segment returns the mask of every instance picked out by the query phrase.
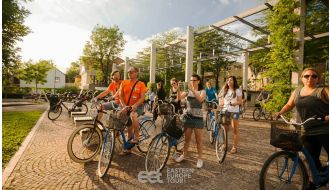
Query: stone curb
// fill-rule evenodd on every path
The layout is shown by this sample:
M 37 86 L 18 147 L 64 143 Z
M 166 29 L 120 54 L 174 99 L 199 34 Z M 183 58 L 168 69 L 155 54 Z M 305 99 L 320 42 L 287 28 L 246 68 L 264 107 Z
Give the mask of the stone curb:
M 3 186 L 8 178 L 11 174 L 19 160 L 21 156 L 24 152 L 27 147 L 34 136 L 35 133 L 38 129 L 42 121 L 47 114 L 48 110 L 48 108 L 41 116 L 34 127 L 32 129 L 28 135 L 24 140 L 18 151 L 17 151 L 11 159 L 2 173 L 2 186 Z

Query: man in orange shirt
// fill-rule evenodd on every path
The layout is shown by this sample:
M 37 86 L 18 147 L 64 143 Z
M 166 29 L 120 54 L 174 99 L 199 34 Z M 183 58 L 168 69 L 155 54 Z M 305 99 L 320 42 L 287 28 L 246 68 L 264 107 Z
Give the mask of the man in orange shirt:
M 101 109 L 104 110 L 111 110 L 115 108 L 117 108 L 120 103 L 119 96 L 119 92 L 118 90 L 120 86 L 121 82 L 120 77 L 120 73 L 118 70 L 114 70 L 113 72 L 112 70 L 111 77 L 112 81 L 109 85 L 108 88 L 97 96 L 96 95 L 95 99 L 100 99 L 104 97 L 108 94 L 111 93 L 113 101 L 112 102 L 104 103 L 101 105 Z M 98 116 L 98 120 L 100 120 L 102 118 L 103 114 L 102 112 L 99 112 Z M 114 105 L 115 107 L 112 106 Z
M 133 67 L 129 67 L 128 72 L 129 80 L 126 80 L 122 81 L 119 92 L 120 102 L 120 103 L 122 107 L 128 106 L 130 107 L 124 111 L 131 111 L 130 116 L 130 117 L 132 121 L 132 126 L 128 128 L 128 139 L 133 139 L 129 142 L 133 143 L 137 143 L 138 142 L 139 134 L 139 129 L 138 116 L 142 114 L 143 112 L 143 103 L 145 98 L 146 88 L 145 84 L 143 82 L 139 81 L 138 80 L 138 70 Z M 131 97 L 130 98 L 131 91 L 132 93 Z M 134 133 L 134 139 L 133 136 L 133 131 Z

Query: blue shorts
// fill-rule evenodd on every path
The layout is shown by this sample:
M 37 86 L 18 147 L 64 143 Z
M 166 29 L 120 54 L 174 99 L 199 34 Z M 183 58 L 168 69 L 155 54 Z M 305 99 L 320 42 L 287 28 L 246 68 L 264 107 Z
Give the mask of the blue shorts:
M 194 118 L 189 119 L 191 118 L 188 118 L 185 120 L 184 127 L 191 128 L 203 129 L 203 118 L 199 118 L 193 117 Z
M 229 125 L 231 120 L 238 120 L 240 117 L 240 113 L 239 112 L 235 113 L 237 112 L 228 112 L 226 113 L 225 124 Z

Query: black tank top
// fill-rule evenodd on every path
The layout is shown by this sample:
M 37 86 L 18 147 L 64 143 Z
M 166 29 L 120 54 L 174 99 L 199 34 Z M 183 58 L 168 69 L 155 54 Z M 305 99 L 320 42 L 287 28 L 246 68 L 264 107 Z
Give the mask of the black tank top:
M 323 118 L 327 115 L 329 115 L 329 104 L 325 102 L 325 101 L 321 99 L 322 93 L 323 88 L 319 88 L 315 89 L 313 93 L 307 96 L 302 96 L 301 97 L 300 92 L 302 88 L 298 88 L 296 91 L 295 102 L 297 114 L 297 122 L 301 122 L 311 117 L 316 116 Z M 324 122 L 325 121 L 318 121 L 314 120 L 306 124 L 306 135 L 330 134 L 329 133 L 329 124 Z

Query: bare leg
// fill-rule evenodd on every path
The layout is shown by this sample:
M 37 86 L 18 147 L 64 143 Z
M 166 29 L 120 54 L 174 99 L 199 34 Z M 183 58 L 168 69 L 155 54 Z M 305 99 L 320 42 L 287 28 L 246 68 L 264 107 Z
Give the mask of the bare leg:
M 238 127 L 239 123 L 238 119 L 234 119 L 232 120 L 233 136 L 234 136 L 233 141 L 233 147 L 237 148 L 240 138 L 240 136 Z
M 202 142 L 203 138 L 203 129 L 197 128 L 195 128 L 194 131 L 196 140 L 198 155 L 198 159 L 202 159 L 202 157 L 203 145 L 202 147 L 203 141 Z
M 193 130 L 190 128 L 186 128 L 185 133 L 185 141 L 184 143 L 183 154 L 185 158 L 188 154 L 188 152 L 190 141 L 192 134 Z
M 138 118 L 138 114 L 136 112 L 132 112 L 131 115 L 132 122 L 132 126 L 131 128 L 133 129 L 134 133 L 134 139 L 136 142 L 139 138 L 139 129 Z

